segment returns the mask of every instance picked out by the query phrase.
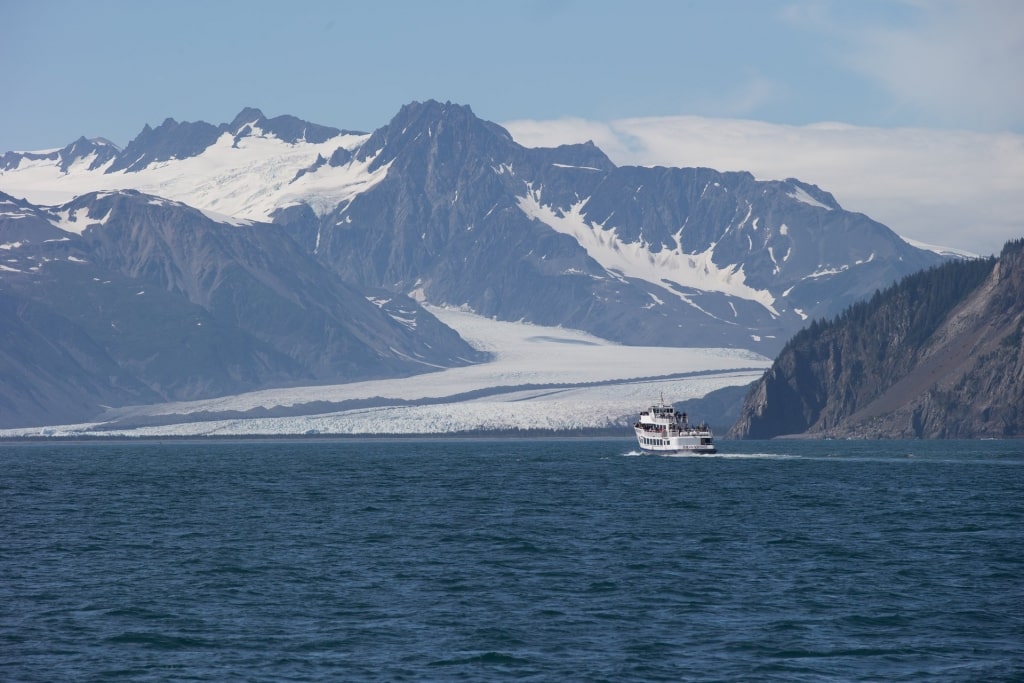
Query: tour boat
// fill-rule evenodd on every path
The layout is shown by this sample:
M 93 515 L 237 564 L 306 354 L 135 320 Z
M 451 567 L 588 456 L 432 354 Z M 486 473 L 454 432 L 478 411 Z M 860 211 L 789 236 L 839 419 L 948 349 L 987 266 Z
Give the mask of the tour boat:
M 690 425 L 686 413 L 677 412 L 673 406 L 665 404 L 663 398 L 660 404 L 652 405 L 646 410 L 640 412 L 639 418 L 634 427 L 640 448 L 646 452 L 666 454 L 682 453 L 709 454 L 716 453 L 711 428 L 706 424 Z

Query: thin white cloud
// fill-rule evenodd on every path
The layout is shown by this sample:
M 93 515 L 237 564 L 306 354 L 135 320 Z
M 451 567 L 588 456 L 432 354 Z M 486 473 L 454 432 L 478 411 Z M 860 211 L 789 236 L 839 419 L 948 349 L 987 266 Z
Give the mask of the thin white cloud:
M 546 121 L 515 121 L 504 124 L 518 142 L 529 147 L 546 147 L 592 139 L 618 165 L 704 166 L 723 171 L 749 171 L 760 179 L 797 178 L 831 192 L 846 209 L 864 213 L 904 236 L 918 241 L 985 254 L 996 253 L 1006 241 L 1024 235 L 1024 136 L 1010 133 L 983 133 L 953 130 L 868 128 L 836 123 L 790 126 L 755 121 L 684 116 L 624 119 L 605 123 L 573 119 Z
M 914 119 L 923 125 L 995 131 L 1024 129 L 1024 89 L 1020 73 L 1024 72 L 1024 4 L 1016 0 L 907 0 L 889 5 L 887 12 L 851 12 L 849 5 L 841 3 L 795 3 L 786 7 L 781 17 L 794 27 L 826 36 L 839 46 L 836 66 L 853 71 L 885 92 L 891 101 L 887 114 L 900 120 Z
M 1024 68 L 1024 4 L 1016 0 L 978 0 L 971 2 L 931 2 L 921 4 L 921 22 L 911 27 L 877 28 L 866 32 L 857 52 L 851 55 L 851 63 L 859 72 L 882 83 L 895 99 L 905 106 L 937 113 L 939 123 L 947 125 L 969 125 L 994 130 L 1016 127 L 1024 123 L 1024 84 L 1020 78 Z

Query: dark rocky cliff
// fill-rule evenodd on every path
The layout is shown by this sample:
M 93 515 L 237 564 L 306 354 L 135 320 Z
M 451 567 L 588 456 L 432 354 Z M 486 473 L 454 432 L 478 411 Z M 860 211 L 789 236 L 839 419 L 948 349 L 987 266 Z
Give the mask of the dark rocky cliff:
M 748 394 L 738 420 L 728 434 L 733 438 L 769 438 L 786 435 L 861 438 L 955 438 L 1012 437 L 1024 434 L 1024 300 L 1024 239 L 1007 244 L 999 258 L 946 264 L 908 277 L 866 302 L 852 306 L 831 322 L 816 322 L 793 337 L 772 366 Z

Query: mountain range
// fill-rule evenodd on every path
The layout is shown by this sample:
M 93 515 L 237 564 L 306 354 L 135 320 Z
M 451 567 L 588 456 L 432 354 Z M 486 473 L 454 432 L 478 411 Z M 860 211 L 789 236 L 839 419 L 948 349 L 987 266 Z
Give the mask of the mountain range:
M 467 106 L 431 101 L 406 104 L 388 124 L 370 133 L 340 129 L 247 108 L 226 125 L 166 120 L 154 129 L 147 125 L 123 150 L 103 139 L 80 139 L 59 149 L 0 155 L 0 304 L 5 312 L 0 367 L 0 427 L 50 424 L 89 419 L 108 407 L 223 396 L 258 389 L 410 375 L 487 360 L 420 304 L 457 308 L 495 319 L 573 328 L 626 345 L 746 349 L 773 357 L 807 321 L 832 316 L 904 276 L 948 261 L 950 256 L 916 248 L 870 217 L 844 210 L 829 192 L 797 179 L 762 181 L 745 172 L 722 172 L 706 168 L 618 167 L 593 143 L 525 149 L 497 124 L 478 119 Z

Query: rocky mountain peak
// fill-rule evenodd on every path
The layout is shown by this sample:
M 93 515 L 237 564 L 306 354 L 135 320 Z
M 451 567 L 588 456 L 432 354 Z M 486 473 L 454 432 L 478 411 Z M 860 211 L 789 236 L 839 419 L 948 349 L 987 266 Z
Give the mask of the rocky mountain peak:
M 168 118 L 155 129 L 146 124 L 140 134 L 129 143 L 109 168 L 108 172 L 126 171 L 131 172 L 139 171 L 156 162 L 187 158 L 198 155 L 215 142 L 222 132 L 217 127 L 204 122 L 179 122 L 172 118 Z
M 247 107 L 242 109 L 230 124 L 226 124 L 221 127 L 233 134 L 236 141 L 252 133 L 253 127 L 265 134 L 270 134 L 290 144 L 305 142 L 316 144 L 344 134 L 358 134 L 358 133 L 312 123 L 290 115 L 282 115 L 268 119 L 259 108 Z
M 357 158 L 362 161 L 376 156 L 372 169 L 389 163 L 400 157 L 412 157 L 442 154 L 448 162 L 457 163 L 469 154 L 486 157 L 504 153 L 514 143 L 510 134 L 502 126 L 478 119 L 469 106 L 429 100 L 425 102 L 414 102 L 403 106 L 387 125 L 376 130 L 360 149 Z

